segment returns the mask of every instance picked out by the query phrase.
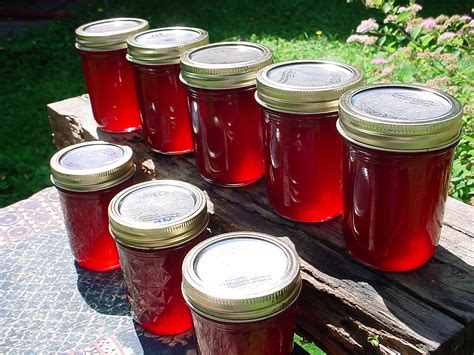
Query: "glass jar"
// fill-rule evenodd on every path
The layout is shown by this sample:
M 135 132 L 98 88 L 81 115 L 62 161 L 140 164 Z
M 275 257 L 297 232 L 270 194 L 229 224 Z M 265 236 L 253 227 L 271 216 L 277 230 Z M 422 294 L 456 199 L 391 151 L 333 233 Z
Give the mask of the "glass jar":
M 241 355 L 266 354 L 293 354 L 293 337 L 297 312 L 295 302 L 301 290 L 301 284 L 299 260 L 295 251 L 274 237 L 265 234 L 252 232 L 235 232 L 212 237 L 194 247 L 188 254 L 183 263 L 183 294 L 192 312 L 194 328 L 198 349 L 201 354 L 237 354 Z
M 129 147 L 98 141 L 73 145 L 59 151 L 51 158 L 50 165 L 52 174 L 51 179 L 58 190 L 67 233 L 72 253 L 76 261 L 80 266 L 93 271 L 106 271 L 120 268 L 116 246 L 109 232 L 107 211 L 109 203 L 116 194 L 132 184 L 132 179 L 135 169 L 132 159 L 132 151 Z
M 186 86 L 195 144 L 195 158 L 199 172 L 206 181 L 222 186 L 242 186 L 250 184 L 260 179 L 264 172 L 262 129 L 260 109 L 253 97 L 255 92 L 255 78 L 258 70 L 272 62 L 272 53 L 266 46 L 245 42 L 223 42 L 196 48 L 181 55 L 181 79 Z
M 266 170 L 266 184 L 269 201 L 274 210 L 283 217 L 302 222 L 321 222 L 337 216 L 342 210 L 341 163 L 342 155 L 342 141 L 336 129 L 336 122 L 338 118 L 337 105 L 338 99 L 345 91 L 361 85 L 363 78 L 362 72 L 351 66 L 336 62 L 313 60 L 300 60 L 274 64 L 261 70 L 257 76 L 257 91 L 255 98 L 262 107 L 264 126 L 264 151 Z
M 117 244 L 128 298 L 134 319 L 148 331 L 160 335 L 172 335 L 185 332 L 192 328 L 192 324 L 190 312 L 181 294 L 181 266 L 186 253 L 196 244 L 208 237 L 207 225 L 209 221 L 206 198 L 203 192 L 193 185 L 175 180 L 159 180 L 138 184 L 119 193 L 111 202 L 109 208 L 110 229 Z
M 343 157 L 343 189 L 344 197 L 343 230 L 348 251 L 358 261 L 381 270 L 395 272 L 411 270 L 420 267 L 431 258 L 439 241 L 454 151 L 460 137 L 462 108 L 456 99 L 442 92 L 420 85 L 388 84 L 379 84 L 361 87 L 342 95 L 340 102 L 340 117 L 337 127 L 344 140 Z
M 127 38 L 148 28 L 148 21 L 135 18 L 117 18 L 92 22 L 81 26 L 76 29 L 76 47 L 80 52 L 85 80 L 91 103 L 93 115 L 100 129 L 111 132 L 128 132 L 141 128 L 139 112 L 132 67 L 126 58 L 127 49 Z
M 133 65 L 141 118 L 143 127 L 142 132 L 146 143 L 149 148 L 162 154 L 180 154 L 193 151 L 194 147 L 185 90 L 184 86 L 179 79 L 180 70 L 179 57 L 183 52 L 192 48 L 207 44 L 209 40 L 207 32 L 197 28 L 179 27 L 170 27 L 145 31 L 128 39 L 128 53 L 127 58 Z

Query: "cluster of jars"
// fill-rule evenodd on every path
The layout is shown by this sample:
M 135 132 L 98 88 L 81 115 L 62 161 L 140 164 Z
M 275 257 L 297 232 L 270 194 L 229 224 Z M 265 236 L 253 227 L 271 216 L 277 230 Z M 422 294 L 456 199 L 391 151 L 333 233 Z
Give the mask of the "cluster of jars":
M 212 184 L 229 187 L 246 186 L 265 176 L 269 202 L 278 215 L 298 222 L 323 222 L 342 214 L 343 233 L 349 253 L 358 261 L 383 271 L 405 271 L 420 267 L 432 257 L 439 240 L 454 150 L 460 136 L 462 107 L 452 96 L 425 86 L 402 84 L 363 85 L 363 73 L 353 66 L 332 61 L 304 60 L 272 64 L 272 51 L 263 45 L 246 42 L 228 42 L 208 44 L 208 32 L 196 28 L 176 27 L 148 30 L 148 23 L 142 19 L 122 18 L 89 23 L 76 29 L 77 47 L 80 52 L 94 116 L 102 130 L 114 132 L 127 132 L 141 128 L 148 148 L 163 154 L 180 154 L 194 151 L 197 166 L 202 177 Z M 134 169 L 129 148 L 101 142 L 70 147 L 57 153 L 51 161 L 53 180 L 59 190 L 73 252 L 79 265 L 95 270 L 113 269 L 118 266 L 114 240 L 117 244 L 134 318 L 147 329 L 158 334 L 170 334 L 187 330 L 192 326 L 186 307 L 191 307 L 199 347 L 203 353 L 233 351 L 243 344 L 252 353 L 260 353 L 269 338 L 268 346 L 282 345 L 283 353 L 289 349 L 295 314 L 293 305 L 301 287 L 297 258 L 293 250 L 272 237 L 249 232 L 206 238 L 208 217 L 205 198 L 200 190 L 188 184 L 172 181 L 160 181 L 130 186 Z M 286 334 L 279 343 L 274 337 L 284 328 Z M 91 222 L 86 231 L 81 223 L 85 217 Z M 111 265 L 97 267 L 108 259 Z

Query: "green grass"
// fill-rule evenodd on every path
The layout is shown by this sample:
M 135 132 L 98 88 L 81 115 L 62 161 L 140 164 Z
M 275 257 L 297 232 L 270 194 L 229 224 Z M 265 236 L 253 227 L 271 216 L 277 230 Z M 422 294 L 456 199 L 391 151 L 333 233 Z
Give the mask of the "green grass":
M 377 54 L 375 50 L 363 50 L 359 47 L 346 44 L 344 40 L 362 19 L 377 14 L 366 9 L 358 2 L 347 4 L 345 0 L 330 1 L 324 0 L 264 1 L 184 1 L 162 2 L 147 0 L 128 2 L 124 0 L 110 1 L 101 0 L 93 3 L 76 12 L 75 18 L 54 21 L 48 26 L 33 29 L 15 38 L 0 39 L 0 107 L 2 111 L 2 126 L 0 133 L 0 207 L 14 202 L 50 185 L 48 161 L 55 149 L 51 142 L 51 134 L 47 118 L 46 104 L 81 94 L 85 92 L 79 58 L 74 47 L 74 30 L 78 25 L 98 19 L 119 16 L 132 16 L 149 19 L 152 28 L 173 25 L 197 26 L 208 30 L 212 42 L 226 40 L 245 39 L 264 43 L 272 47 L 277 61 L 301 58 L 318 58 L 342 60 L 360 67 L 369 72 L 374 70 L 369 61 Z M 430 1 L 425 11 L 426 15 L 436 15 L 440 13 L 470 13 L 467 2 L 454 2 Z M 459 169 L 462 178 L 465 171 L 462 165 Z M 321 36 L 316 36 L 315 31 L 323 31 Z
M 294 342 L 298 345 L 309 354 L 314 355 L 326 355 L 326 353 L 312 342 L 299 335 L 295 333 L 294 336 Z

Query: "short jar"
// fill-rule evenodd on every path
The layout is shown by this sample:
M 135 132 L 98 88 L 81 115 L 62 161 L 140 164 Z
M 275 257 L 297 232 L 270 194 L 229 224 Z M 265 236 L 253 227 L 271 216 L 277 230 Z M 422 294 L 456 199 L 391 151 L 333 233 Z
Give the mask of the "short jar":
M 112 200 L 109 207 L 110 230 L 117 244 L 127 295 L 134 320 L 148 331 L 160 335 L 173 335 L 185 332 L 193 328 L 189 309 L 182 296 L 180 287 L 182 279 L 181 268 L 184 257 L 192 247 L 209 236 L 209 231 L 206 229 L 209 221 L 206 198 L 203 192 L 195 186 L 187 183 L 173 180 L 159 180 L 138 184 L 123 191 Z
M 91 103 L 93 115 L 100 129 L 116 133 L 133 131 L 141 128 L 139 111 L 132 66 L 126 59 L 127 47 L 126 41 L 128 37 L 148 29 L 148 22 L 142 19 L 132 18 L 116 18 L 91 22 L 76 28 L 76 47 L 79 51 L 82 61 L 83 71 L 87 88 Z
M 246 42 L 223 42 L 196 48 L 181 55 L 181 80 L 186 86 L 195 144 L 195 157 L 198 169 L 202 177 L 207 181 L 220 186 L 242 186 L 250 184 L 260 179 L 264 172 L 262 129 L 260 109 L 254 99 L 256 73 L 262 68 L 272 62 L 272 51 L 263 45 Z
M 168 27 L 145 31 L 128 39 L 128 53 L 127 58 L 133 65 L 142 126 L 142 133 L 147 146 L 152 150 L 164 154 L 180 154 L 192 152 L 194 148 L 185 88 L 179 79 L 180 70 L 179 57 L 184 51 L 207 44 L 209 41 L 208 32 L 197 28 L 181 27 Z
M 294 250 L 273 236 L 254 232 L 233 232 L 210 238 L 194 247 L 186 257 L 183 263 L 183 277 L 182 292 L 191 310 L 199 354 L 237 354 L 242 355 L 265 354 L 293 354 L 293 338 L 297 311 L 295 303 L 301 290 L 300 268 L 298 256 Z
M 384 271 L 397 272 L 415 269 L 426 263 L 432 257 L 439 242 L 454 151 L 460 138 L 462 109 L 461 104 L 452 96 L 426 86 L 399 84 L 377 84 L 362 87 L 348 92 L 341 97 L 339 106 L 340 116 L 337 127 L 344 141 L 343 156 L 343 192 L 344 196 L 343 231 L 348 251 L 357 260 L 367 265 Z
M 314 60 L 299 60 L 273 64 L 260 71 L 257 76 L 257 90 L 255 98 L 262 107 L 262 115 L 264 123 L 264 153 L 266 169 L 265 179 L 269 201 L 274 210 L 283 217 L 300 222 L 321 222 L 340 215 L 342 208 L 341 162 L 342 156 L 342 141 L 336 129 L 336 122 L 338 118 L 338 99 L 344 92 L 361 85 L 363 78 L 361 71 L 352 66 L 338 62 Z
M 57 152 L 50 160 L 51 178 L 59 193 L 61 207 L 71 250 L 76 261 L 81 267 L 94 271 L 106 271 L 119 268 L 119 263 L 117 249 L 108 229 L 108 206 L 113 197 L 119 192 L 132 184 L 132 179 L 135 169 L 132 158 L 132 151 L 129 147 L 98 141 L 72 145 Z

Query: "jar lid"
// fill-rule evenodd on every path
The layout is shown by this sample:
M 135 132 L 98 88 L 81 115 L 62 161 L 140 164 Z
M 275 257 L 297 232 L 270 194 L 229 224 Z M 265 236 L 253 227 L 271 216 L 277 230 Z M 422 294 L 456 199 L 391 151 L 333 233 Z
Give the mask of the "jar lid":
M 273 56 L 271 50 L 266 46 L 259 44 L 247 42 L 222 42 L 199 47 L 185 53 L 181 57 L 181 73 L 180 78 L 187 85 L 193 87 L 211 89 L 220 89 L 237 88 L 255 85 L 255 80 L 258 70 L 273 62 Z
M 158 180 L 137 184 L 122 191 L 113 198 L 109 205 L 109 220 L 111 234 L 116 240 L 124 244 L 139 248 L 150 249 L 157 249 L 180 245 L 192 239 L 198 235 L 206 228 L 209 221 L 206 198 L 203 192 L 195 186 L 188 183 L 174 180 Z
M 183 276 L 182 289 L 184 298 L 193 310 L 208 317 L 233 322 L 245 322 L 272 316 L 289 307 L 297 298 L 301 289 L 300 267 L 298 256 L 294 250 L 274 237 L 266 234 L 251 232 L 234 232 L 215 236 L 197 245 L 188 253 L 183 262 Z
M 133 153 L 131 148 L 127 146 L 123 146 L 101 141 L 93 141 L 73 145 L 62 149 L 53 155 L 50 161 L 51 174 L 51 179 L 54 185 L 65 190 L 78 191 L 94 191 L 106 189 L 116 185 L 126 180 L 134 174 L 135 170 L 135 166 L 132 159 Z
M 350 91 L 342 96 L 339 103 L 339 110 L 340 118 L 337 123 L 337 127 L 341 135 L 351 141 L 381 150 L 406 151 L 423 151 L 439 149 L 453 144 L 459 139 L 462 125 L 462 106 L 454 97 L 438 90 L 426 86 L 410 84 L 376 84 L 364 86 Z
M 136 18 L 115 18 L 111 19 L 101 20 L 82 25 L 75 30 L 76 38 L 76 48 L 87 51 L 106 51 L 127 48 L 126 40 L 131 36 L 148 29 L 150 27 L 147 20 Z
M 257 92 L 255 97 L 259 104 L 272 110 L 296 113 L 317 113 L 337 111 L 338 100 L 343 93 L 362 84 L 363 78 L 363 72 L 353 66 L 333 61 L 309 60 L 295 60 L 271 65 L 264 68 L 257 74 Z
M 178 64 L 180 55 L 185 51 L 193 48 L 205 45 L 209 43 L 209 37 L 207 32 L 201 29 L 186 27 L 169 27 L 165 28 L 154 29 L 140 33 L 128 39 L 128 52 L 127 59 L 132 62 L 149 65 Z

